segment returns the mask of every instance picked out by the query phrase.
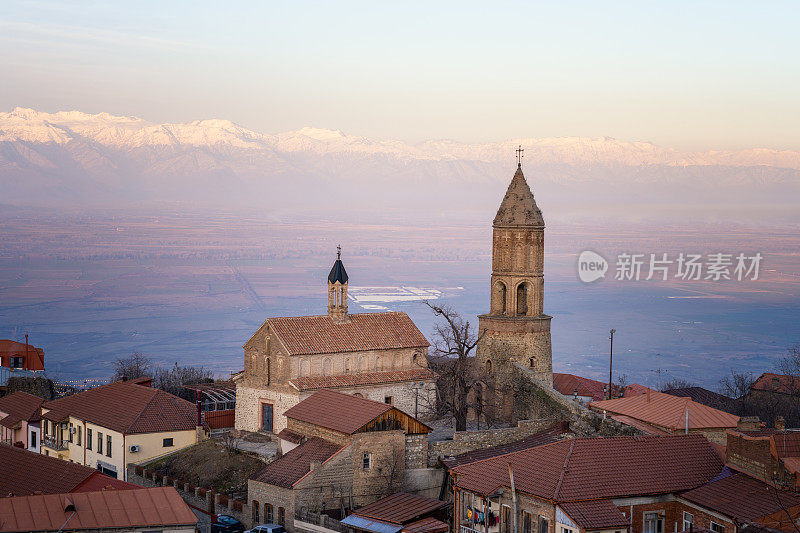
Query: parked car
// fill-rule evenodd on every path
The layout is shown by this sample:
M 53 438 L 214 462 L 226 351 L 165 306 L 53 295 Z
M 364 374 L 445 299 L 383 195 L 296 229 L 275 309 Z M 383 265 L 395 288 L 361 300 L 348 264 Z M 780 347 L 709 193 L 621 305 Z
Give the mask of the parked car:
M 247 531 L 244 533 L 287 533 L 285 527 L 277 524 L 270 523 L 266 524 L 258 525 Z
M 228 515 L 217 515 L 217 520 L 211 524 L 211 533 L 241 533 L 245 531 L 245 526 L 240 521 L 233 517 Z

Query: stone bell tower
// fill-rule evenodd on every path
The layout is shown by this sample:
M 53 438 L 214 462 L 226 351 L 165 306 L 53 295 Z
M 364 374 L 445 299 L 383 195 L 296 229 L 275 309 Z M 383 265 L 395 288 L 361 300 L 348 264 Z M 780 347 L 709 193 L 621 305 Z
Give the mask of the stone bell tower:
M 348 320 L 347 294 L 348 282 L 348 277 L 345 268 L 341 259 L 341 246 L 337 246 L 337 258 L 334 263 L 328 277 L 328 315 L 336 322 L 344 322 Z
M 493 240 L 490 312 L 479 316 L 479 331 L 484 334 L 478 347 L 477 358 L 490 371 L 500 371 L 513 360 L 531 369 L 539 380 L 551 387 L 553 383 L 550 323 L 552 317 L 543 313 L 543 302 L 544 219 L 523 174 L 521 166 L 521 147 L 518 152 L 518 166 L 495 217 L 493 224 Z

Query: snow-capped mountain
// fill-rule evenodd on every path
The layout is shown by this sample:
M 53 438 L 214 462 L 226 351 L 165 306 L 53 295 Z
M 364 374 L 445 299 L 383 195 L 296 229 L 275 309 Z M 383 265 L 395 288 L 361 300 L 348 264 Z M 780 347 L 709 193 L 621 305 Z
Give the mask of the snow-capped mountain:
M 486 208 L 496 202 L 515 167 L 514 150 L 519 145 L 525 146 L 525 170 L 536 193 L 546 204 L 596 207 L 604 203 L 720 204 L 784 201 L 800 189 L 800 151 L 757 149 L 734 151 L 685 152 L 645 142 L 627 142 L 609 138 L 527 138 L 475 145 L 439 139 L 413 144 L 397 140 L 377 140 L 348 135 L 340 131 L 308 127 L 273 135 L 252 131 L 227 120 L 213 119 L 173 124 L 158 124 L 135 117 L 84 113 L 77 111 L 50 113 L 18 108 L 0 115 L 0 203 L 50 205 L 143 202 L 159 200 L 278 206 L 302 205 L 306 207 L 326 206 L 340 198 L 351 204 L 378 204 L 442 209 L 442 198 L 461 209 Z

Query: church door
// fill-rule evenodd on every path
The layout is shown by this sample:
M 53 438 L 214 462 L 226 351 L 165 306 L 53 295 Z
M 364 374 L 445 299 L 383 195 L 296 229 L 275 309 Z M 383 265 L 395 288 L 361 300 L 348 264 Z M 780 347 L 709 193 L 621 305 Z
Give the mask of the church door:
M 262 404 L 262 430 L 269 432 L 273 432 L 273 406 L 270 404 Z

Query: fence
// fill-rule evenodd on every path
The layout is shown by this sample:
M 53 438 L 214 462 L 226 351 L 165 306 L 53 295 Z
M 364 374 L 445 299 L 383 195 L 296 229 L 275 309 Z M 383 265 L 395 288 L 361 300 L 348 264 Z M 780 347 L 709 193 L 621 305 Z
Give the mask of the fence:
M 235 409 L 227 409 L 229 410 L 207 411 L 202 412 L 202 420 L 206 426 L 213 430 L 218 429 L 233 428 L 235 424 Z

